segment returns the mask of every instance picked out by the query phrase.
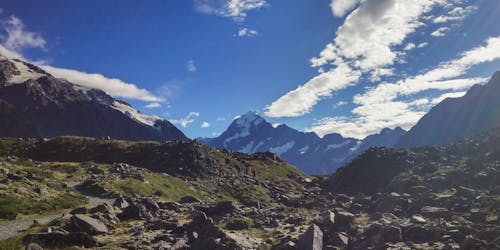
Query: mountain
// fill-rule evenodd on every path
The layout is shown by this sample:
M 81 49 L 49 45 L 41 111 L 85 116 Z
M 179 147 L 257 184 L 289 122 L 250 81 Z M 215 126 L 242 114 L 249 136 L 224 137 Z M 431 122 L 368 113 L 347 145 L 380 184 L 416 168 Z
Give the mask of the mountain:
M 379 134 L 369 136 L 363 140 L 351 138 L 345 138 L 339 134 L 333 134 L 327 135 L 322 138 L 311 132 L 300 132 L 283 124 L 274 126 L 258 115 L 253 112 L 249 112 L 234 120 L 230 125 L 226 131 L 216 138 L 205 138 L 197 139 L 202 143 L 213 147 L 248 153 L 265 152 L 267 151 L 275 153 L 282 158 L 291 164 L 296 166 L 303 171 L 310 174 L 326 174 L 334 171 L 370 147 L 375 146 L 385 146 L 389 147 L 393 145 L 405 131 L 399 128 L 395 129 L 385 129 Z
M 498 95 L 500 92 L 500 71 L 495 73 L 488 83 L 483 86 L 478 85 L 474 86 L 468 91 L 466 95 L 460 98 L 450 98 L 446 99 L 433 108 L 431 111 L 421 118 L 417 124 L 401 138 L 397 145 L 403 147 L 408 147 L 438 145 L 442 145 L 452 143 L 488 130 L 495 127 L 500 126 L 500 99 Z
M 116 139 L 135 140 L 152 140 L 156 141 L 175 140 L 189 140 L 183 133 L 169 122 L 158 117 L 145 115 L 136 110 L 126 103 L 115 99 L 101 90 L 88 88 L 74 84 L 62 79 L 57 79 L 37 66 L 17 59 L 10 59 L 0 56 L 0 117 L 12 117 L 12 119 L 1 119 L 0 126 L 2 128 L 1 137 L 31 137 L 38 136 L 49 138 L 64 135 L 72 135 L 92 137 L 108 137 Z

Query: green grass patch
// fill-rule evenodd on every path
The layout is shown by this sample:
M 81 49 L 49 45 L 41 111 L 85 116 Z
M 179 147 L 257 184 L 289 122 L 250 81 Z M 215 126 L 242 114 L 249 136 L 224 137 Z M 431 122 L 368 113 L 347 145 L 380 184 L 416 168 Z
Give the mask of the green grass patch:
M 231 230 L 242 230 L 251 228 L 253 225 L 253 220 L 249 218 L 243 217 L 239 218 L 231 218 L 226 225 L 226 229 Z
M 16 215 L 20 213 L 28 215 L 37 213 L 64 209 L 68 209 L 80 206 L 87 203 L 87 198 L 83 196 L 78 194 L 67 193 L 63 193 L 54 197 L 48 198 L 38 201 L 34 201 L 27 198 L 8 195 L 0 196 L 0 219 L 5 219 L 10 220 L 15 219 Z
M 134 179 L 125 179 L 113 184 L 112 189 L 122 194 L 128 195 L 132 195 L 136 194 L 142 196 L 148 196 L 155 195 L 160 197 L 161 199 L 173 201 L 177 201 L 184 196 L 189 195 L 205 201 L 207 195 L 200 191 L 194 189 L 187 185 L 185 182 L 178 178 L 161 174 L 151 174 L 145 174 L 146 181 L 144 182 Z
M 258 203 L 262 206 L 266 206 L 271 204 L 272 200 L 271 198 L 265 189 L 259 186 L 246 183 L 242 182 L 238 184 L 231 186 L 226 186 L 223 190 L 228 193 L 228 195 L 234 198 L 243 204 L 250 206 L 256 206 Z
M 16 237 L 14 238 L 12 238 L 0 241 L 0 250 L 20 250 L 25 249 L 25 247 L 21 239 L 20 239 Z

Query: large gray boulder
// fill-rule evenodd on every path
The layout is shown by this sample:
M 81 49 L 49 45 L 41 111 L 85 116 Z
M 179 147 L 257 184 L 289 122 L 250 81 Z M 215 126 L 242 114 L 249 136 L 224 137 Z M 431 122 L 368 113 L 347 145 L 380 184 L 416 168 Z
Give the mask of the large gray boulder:
M 74 224 L 78 231 L 84 232 L 89 234 L 92 235 L 105 234 L 109 231 L 108 230 L 107 226 L 102 222 L 98 220 L 85 215 L 79 214 L 77 214 L 72 217 L 72 222 L 73 220 Z
M 298 244 L 298 249 L 303 250 L 322 250 L 323 248 L 323 233 L 317 225 L 313 224 L 306 230 L 306 232 L 299 237 Z

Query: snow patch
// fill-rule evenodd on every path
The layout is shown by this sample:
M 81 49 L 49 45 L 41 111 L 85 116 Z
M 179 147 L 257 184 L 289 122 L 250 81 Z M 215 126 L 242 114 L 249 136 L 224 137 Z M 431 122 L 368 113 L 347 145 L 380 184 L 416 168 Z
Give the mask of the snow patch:
M 346 140 L 345 142 L 338 144 L 334 144 L 328 145 L 326 151 L 330 151 L 329 150 L 342 148 L 348 145 L 353 141 L 349 140 Z
M 157 116 L 153 116 L 141 114 L 140 112 L 133 108 L 128 105 L 115 101 L 114 101 L 112 106 L 110 106 L 114 109 L 119 111 L 138 122 L 149 126 L 154 126 L 154 124 L 158 121 L 163 119 Z
M 252 124 L 256 126 L 263 122 L 265 120 L 263 119 L 252 112 L 249 112 L 244 115 L 238 118 L 236 118 L 235 123 L 239 129 L 240 131 L 232 136 L 224 140 L 223 145 L 224 143 L 224 147 L 227 147 L 227 144 L 234 140 L 246 137 L 250 135 L 250 129 L 252 125 Z
M 17 69 L 20 73 L 19 75 L 13 75 L 7 82 L 7 83 L 16 84 L 22 83 L 30 79 L 36 80 L 37 79 L 47 75 L 40 73 L 36 72 L 23 63 L 16 60 L 10 60 L 10 62 L 14 63 Z
M 355 146 L 351 148 L 350 149 L 351 152 L 355 152 L 358 151 L 361 146 L 363 142 L 364 141 L 357 141 Z
M 281 155 L 285 153 L 291 149 L 295 145 L 295 141 L 291 141 L 281 146 L 270 148 L 269 151 L 278 155 Z
M 299 152 L 300 154 L 304 154 L 309 150 L 309 146 L 306 146 L 304 147 L 300 149 L 299 148 Z

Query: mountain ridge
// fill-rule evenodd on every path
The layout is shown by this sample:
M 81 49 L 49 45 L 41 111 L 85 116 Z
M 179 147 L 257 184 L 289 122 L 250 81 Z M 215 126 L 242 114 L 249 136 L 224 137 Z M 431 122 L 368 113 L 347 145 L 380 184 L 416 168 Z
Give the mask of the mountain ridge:
M 16 116 L 19 124 L 32 128 L 33 132 L 25 134 L 31 136 L 38 136 L 48 138 L 67 135 L 95 137 L 108 137 L 116 139 L 135 140 L 154 140 L 158 141 L 171 140 L 189 140 L 182 132 L 169 122 L 159 117 L 144 115 L 127 104 L 112 97 L 101 90 L 89 88 L 74 84 L 65 80 L 54 77 L 35 65 L 16 59 L 10 59 L 0 56 L 0 101 L 9 105 L 10 116 Z M 17 137 L 24 134 L 6 131 L 1 135 L 7 137 Z

